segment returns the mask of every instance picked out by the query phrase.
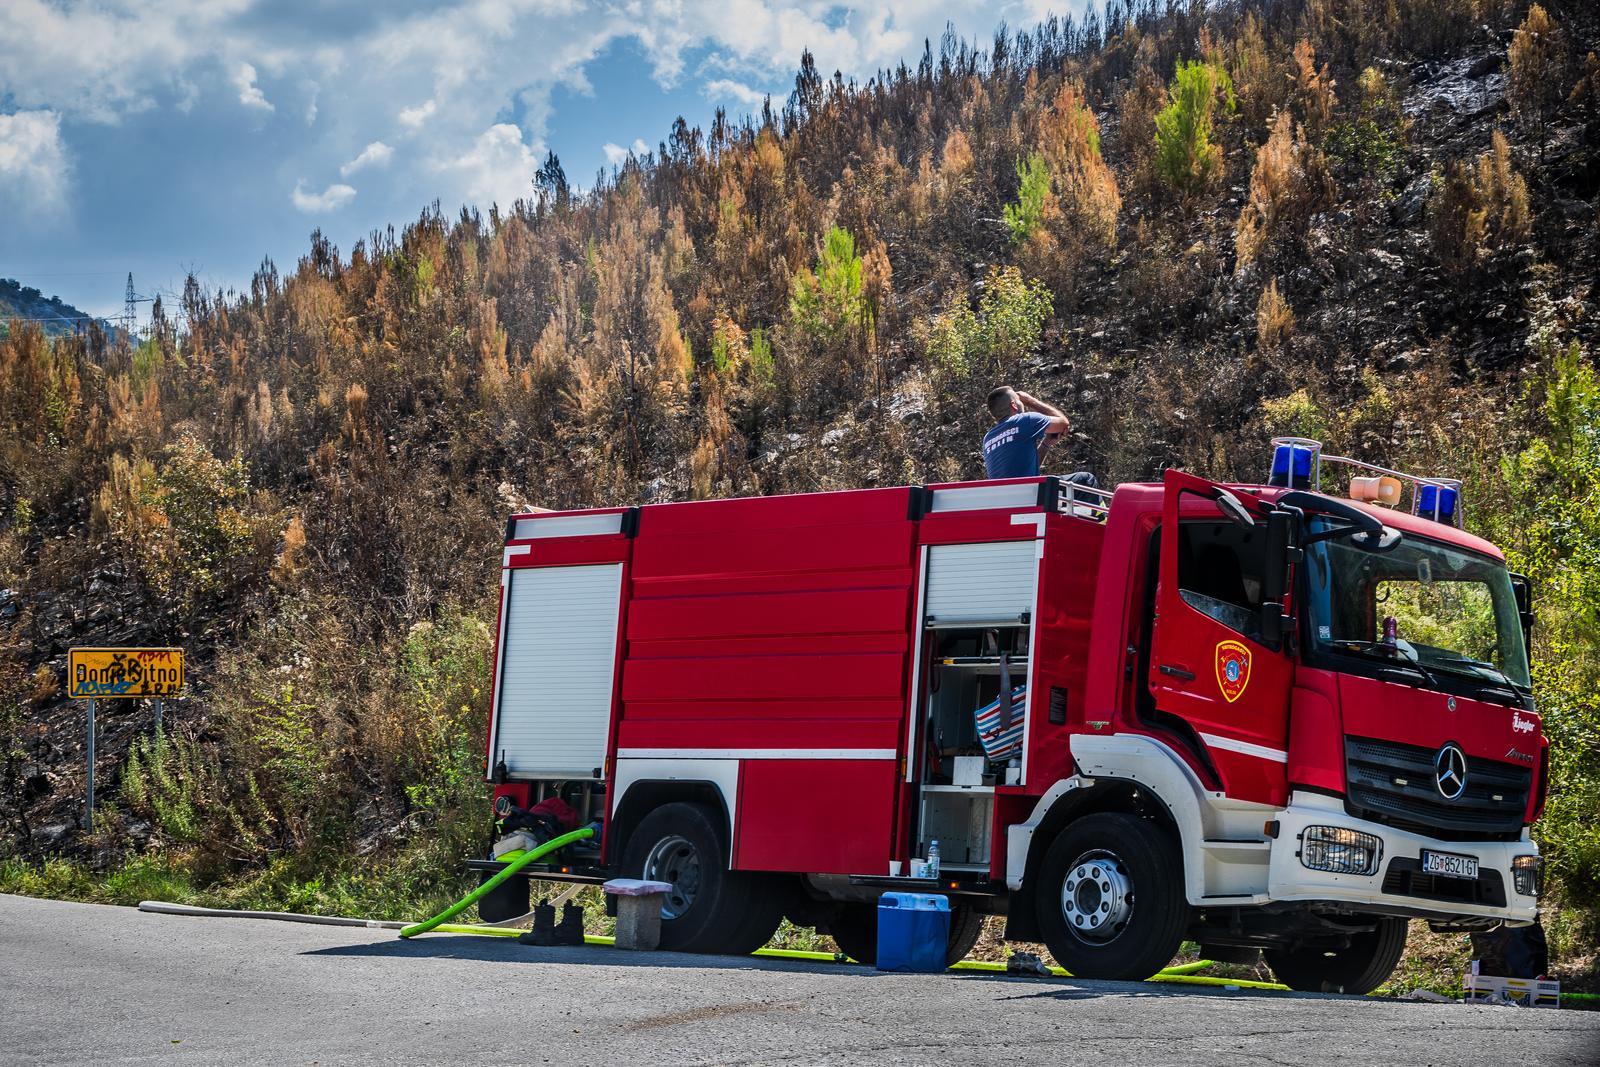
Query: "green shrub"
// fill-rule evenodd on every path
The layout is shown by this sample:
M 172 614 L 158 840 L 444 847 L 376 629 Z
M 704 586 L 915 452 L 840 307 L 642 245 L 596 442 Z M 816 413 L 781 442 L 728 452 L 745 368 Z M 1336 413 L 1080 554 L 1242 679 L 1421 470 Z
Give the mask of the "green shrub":
M 1534 581 L 1537 616 L 1533 670 L 1536 701 L 1550 744 L 1551 789 L 1545 813 L 1535 831 L 1545 853 L 1553 881 L 1568 903 L 1587 909 L 1591 926 L 1600 920 L 1600 823 L 1593 817 L 1600 808 L 1600 380 L 1575 341 L 1564 347 L 1545 336 L 1534 339 L 1547 369 L 1535 386 L 1537 436 L 1524 448 L 1506 458 L 1502 468 L 1510 499 L 1490 502 L 1497 540 L 1506 548 L 1510 564 Z
M 1003 215 L 1014 244 L 1020 243 L 1037 230 L 1042 221 L 1051 192 L 1051 181 L 1046 161 L 1041 153 L 1035 151 L 1015 164 L 1019 185 L 1017 203 L 1004 205 Z
M 1237 107 L 1231 79 L 1221 64 L 1193 61 L 1179 63 L 1169 90 L 1169 104 L 1155 116 L 1156 170 L 1162 181 L 1185 199 L 1205 189 L 1220 172 L 1222 160 L 1221 148 L 1210 140 L 1219 97 L 1226 111 L 1232 113 Z
M 829 230 L 813 270 L 803 269 L 791 279 L 790 311 L 794 322 L 808 336 L 829 342 L 837 341 L 870 328 L 870 311 L 863 289 L 863 258 L 856 254 L 855 238 L 847 229 L 835 226 Z
M 1278 435 L 1306 437 L 1320 440 L 1327 439 L 1329 428 L 1326 414 L 1307 389 L 1301 388 L 1284 397 L 1262 401 L 1262 415 L 1267 429 L 1271 434 Z
M 1324 143 L 1328 159 L 1341 178 L 1366 181 L 1377 187 L 1380 196 L 1387 201 L 1395 196 L 1392 186 L 1402 166 L 1406 134 L 1406 123 L 1398 101 L 1381 73 L 1369 66 L 1359 77 L 1360 99 L 1354 112 L 1328 130 Z
M 1048 290 L 1038 282 L 1025 279 L 1016 267 L 991 267 L 976 313 L 962 300 L 935 317 L 928 336 L 927 351 L 931 360 L 945 373 L 959 378 L 977 370 L 1002 369 L 1038 347 L 1044 323 L 1050 314 L 1051 300 Z

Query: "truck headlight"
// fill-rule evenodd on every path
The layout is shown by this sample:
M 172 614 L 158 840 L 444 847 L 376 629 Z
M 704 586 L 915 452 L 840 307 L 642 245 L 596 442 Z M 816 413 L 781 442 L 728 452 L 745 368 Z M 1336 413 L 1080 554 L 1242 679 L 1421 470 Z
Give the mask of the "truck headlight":
M 1513 881 L 1515 890 L 1518 894 L 1528 896 L 1539 896 L 1542 890 L 1542 857 L 1535 855 L 1522 855 L 1514 858 L 1512 864 Z
M 1371 875 L 1377 871 L 1382 851 L 1382 841 L 1376 836 L 1344 828 L 1328 826 L 1308 826 L 1301 835 L 1300 861 L 1308 869 L 1340 874 Z

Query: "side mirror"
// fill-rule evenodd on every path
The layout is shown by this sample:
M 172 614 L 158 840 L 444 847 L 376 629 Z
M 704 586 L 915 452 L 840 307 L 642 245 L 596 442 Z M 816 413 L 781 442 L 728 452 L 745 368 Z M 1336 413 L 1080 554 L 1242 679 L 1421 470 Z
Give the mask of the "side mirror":
M 1536 619 L 1532 604 L 1532 590 L 1531 579 L 1525 575 L 1513 573 L 1510 576 L 1513 593 L 1521 624 L 1527 653 L 1531 662 L 1532 654 L 1532 633 Z
M 1351 543 L 1364 550 L 1377 553 L 1383 553 L 1393 550 L 1403 541 L 1403 535 L 1397 530 L 1384 525 L 1380 533 L 1375 534 L 1364 532 L 1355 534 L 1350 537 Z
M 1245 528 L 1253 528 L 1256 524 L 1255 519 L 1237 497 L 1228 491 L 1218 489 L 1214 498 L 1218 507 L 1229 520 L 1235 524 Z

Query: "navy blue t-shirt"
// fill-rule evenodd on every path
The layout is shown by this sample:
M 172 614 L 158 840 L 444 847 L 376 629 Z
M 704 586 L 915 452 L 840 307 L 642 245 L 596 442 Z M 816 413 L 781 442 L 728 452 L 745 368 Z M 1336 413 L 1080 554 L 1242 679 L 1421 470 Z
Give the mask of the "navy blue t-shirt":
M 983 438 L 982 449 L 988 479 L 1031 477 L 1040 474 L 1039 443 L 1051 424 L 1050 417 L 1037 412 L 1019 412 L 996 424 Z

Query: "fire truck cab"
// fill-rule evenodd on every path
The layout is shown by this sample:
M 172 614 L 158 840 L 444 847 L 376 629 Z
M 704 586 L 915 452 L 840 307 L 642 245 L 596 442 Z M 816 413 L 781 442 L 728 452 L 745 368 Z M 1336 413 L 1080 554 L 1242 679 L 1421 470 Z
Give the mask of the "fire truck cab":
M 944 893 L 952 903 L 951 962 L 970 950 L 985 914 L 1005 914 L 1008 939 L 1042 942 L 1079 977 L 1144 979 L 1193 939 L 1215 960 L 1263 954 L 1281 981 L 1297 989 L 1371 991 L 1397 964 L 1411 917 L 1454 931 L 1533 921 L 1542 868 L 1527 829 L 1541 811 L 1549 760 L 1528 677 L 1529 592 L 1495 547 L 1461 529 L 1460 485 L 1325 456 L 1316 441 L 1278 439 L 1269 485 L 1222 485 L 1180 472 L 1103 494 L 1052 477 L 517 515 L 507 525 L 487 770 L 501 815 L 556 796 L 600 829 L 593 844 L 527 870 L 532 878 L 598 882 L 621 873 L 672 883 L 663 908 L 663 947 L 744 954 L 765 943 L 783 917 L 827 931 L 855 959 L 873 959 L 877 896 L 897 888 Z M 490 921 L 527 910 L 527 882 L 515 878 L 482 904 Z M 1355 501 L 1319 491 L 1326 469 L 1353 467 Z M 913 867 L 936 840 L 942 861 L 935 879 Z

